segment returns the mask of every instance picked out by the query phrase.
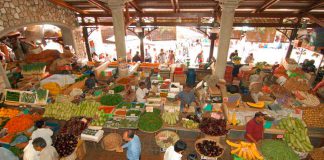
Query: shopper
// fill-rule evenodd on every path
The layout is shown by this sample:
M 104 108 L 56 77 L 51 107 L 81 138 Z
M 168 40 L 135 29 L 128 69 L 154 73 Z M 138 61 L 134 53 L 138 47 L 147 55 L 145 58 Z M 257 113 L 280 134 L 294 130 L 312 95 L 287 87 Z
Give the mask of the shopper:
M 179 140 L 174 144 L 176 145 L 168 147 L 164 155 L 164 160 L 181 160 L 183 152 L 186 150 L 187 146 L 187 144 L 183 141 Z
M 200 64 L 202 63 L 204 59 L 203 54 L 203 50 L 201 50 L 196 57 L 195 62 L 195 63 L 199 62 L 197 63 Z
M 236 49 L 235 51 L 231 53 L 229 58 L 230 58 L 231 61 L 233 57 L 238 56 L 238 51 Z
M 138 51 L 137 51 L 135 55 L 132 59 L 133 62 L 142 62 L 141 58 Z
M 30 141 L 28 145 L 25 147 L 24 152 L 23 160 L 58 160 L 59 158 L 59 156 L 56 150 L 53 146 L 48 146 L 43 138 L 39 137 L 31 141 Z
M 245 137 L 247 141 L 251 142 L 256 143 L 261 140 L 263 139 L 264 129 L 264 119 L 266 114 L 264 114 L 261 112 L 256 112 L 254 118 L 249 121 L 246 126 L 246 132 Z
M 169 64 L 174 64 L 175 62 L 175 55 L 173 50 L 170 50 L 169 57 L 168 56 L 169 62 Z
M 126 155 L 128 160 L 140 160 L 141 152 L 141 143 L 139 137 L 136 135 L 134 130 L 127 130 L 129 131 L 125 131 L 123 135 L 123 138 L 127 143 L 123 145 L 122 146 L 123 149 L 127 148 L 127 152 Z
M 126 56 L 127 62 L 131 62 L 132 58 L 132 49 L 129 49 L 129 52 L 126 53 Z
M 250 53 L 248 57 L 245 59 L 245 63 L 248 64 L 250 64 L 254 62 L 254 60 L 253 53 Z
M 46 142 L 47 146 L 51 146 L 52 144 L 52 138 L 51 138 L 53 134 L 53 132 L 49 127 L 48 129 L 45 125 L 45 122 L 42 120 L 35 122 L 35 126 L 37 129 L 32 133 L 31 138 L 31 140 L 33 140 L 40 137 L 44 139 Z
M 195 97 L 194 92 L 192 89 L 192 87 L 188 85 L 186 85 L 183 90 L 183 91 L 180 92 L 176 97 L 177 99 L 181 101 L 180 107 L 180 111 L 182 112 L 184 111 L 184 107 L 189 107 L 192 102 L 195 102 L 198 107 L 199 105 L 199 104 Z
M 136 90 L 136 96 L 137 102 L 144 103 L 145 103 L 148 95 L 149 91 L 146 87 L 144 82 L 140 82 L 139 84 L 139 88 Z
M 166 56 L 163 49 L 161 49 L 159 54 L 158 57 L 158 61 L 160 64 L 164 64 L 166 60 Z
M 145 55 L 144 62 L 152 63 L 150 62 L 152 62 L 152 58 L 149 52 L 148 53 L 148 49 L 145 49 Z
M 20 159 L 9 150 L 1 146 L 1 143 L 0 145 L 0 156 L 1 160 L 3 159 L 4 160 L 18 160 Z
M 96 86 L 96 82 L 97 84 L 98 82 L 95 77 L 95 74 L 94 73 L 90 73 L 89 78 L 85 81 L 85 85 L 88 90 L 92 89 Z

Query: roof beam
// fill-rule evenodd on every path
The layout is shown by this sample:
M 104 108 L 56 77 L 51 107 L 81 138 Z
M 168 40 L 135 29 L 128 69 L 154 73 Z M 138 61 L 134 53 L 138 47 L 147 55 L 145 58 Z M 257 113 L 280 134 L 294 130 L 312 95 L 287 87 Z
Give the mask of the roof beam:
M 175 0 L 171 0 L 172 7 L 174 11 L 175 14 L 177 12 L 176 3 L 175 5 Z
M 265 1 L 262 5 L 261 7 L 260 5 L 260 7 L 256 9 L 254 13 L 261 13 L 262 12 L 276 3 L 280 1 L 281 0 L 269 0 Z
M 177 0 L 173 0 L 175 1 L 176 13 L 179 13 L 180 11 L 179 1 Z
M 62 7 L 69 9 L 75 12 L 81 13 L 82 14 L 86 14 L 87 12 L 81 10 L 75 7 L 74 7 L 68 3 L 62 0 L 48 0 L 51 2 Z
M 103 3 L 103 2 L 96 0 L 88 0 L 88 2 L 103 10 L 107 13 L 111 13 L 111 10 L 104 4 Z
M 310 17 L 310 20 L 314 21 L 314 22 L 322 27 L 324 27 L 324 22 L 320 20 L 312 15 L 308 13 L 306 15 L 309 19 Z
M 143 13 L 142 9 L 133 1 L 130 1 L 129 3 L 137 12 L 142 13 Z
M 316 8 L 318 8 L 322 6 L 324 6 L 324 0 L 320 0 L 319 2 L 316 2 L 310 6 L 306 9 L 301 12 L 305 13 L 310 12 L 312 10 Z

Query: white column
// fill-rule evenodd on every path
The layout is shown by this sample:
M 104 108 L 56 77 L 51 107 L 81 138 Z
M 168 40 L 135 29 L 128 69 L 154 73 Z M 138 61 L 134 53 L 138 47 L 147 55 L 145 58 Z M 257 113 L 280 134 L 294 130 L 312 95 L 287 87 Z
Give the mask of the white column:
M 112 14 L 114 30 L 115 42 L 117 54 L 117 58 L 120 57 L 126 57 L 126 53 L 125 36 L 125 27 L 123 10 L 124 8 L 124 2 L 125 4 L 126 0 L 108 0 L 108 5 L 111 10 Z
M 224 77 L 227 59 L 230 41 L 231 36 L 232 32 L 233 22 L 234 18 L 235 10 L 238 6 L 240 0 L 220 0 L 221 4 L 222 12 L 221 18 L 220 29 L 219 38 L 220 36 L 219 42 L 217 59 L 216 64 L 216 74 L 218 78 L 223 79 Z

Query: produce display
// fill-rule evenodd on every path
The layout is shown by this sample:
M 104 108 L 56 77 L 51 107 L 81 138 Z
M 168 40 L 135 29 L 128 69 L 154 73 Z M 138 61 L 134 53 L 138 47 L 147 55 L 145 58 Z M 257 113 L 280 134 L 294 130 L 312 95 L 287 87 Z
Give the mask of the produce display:
M 121 95 L 117 94 L 110 94 L 108 95 L 102 96 L 100 100 L 100 102 L 102 105 L 113 106 L 117 105 L 122 102 L 123 99 Z
M 197 129 L 199 125 L 200 124 L 192 120 L 186 119 L 184 120 L 182 120 L 182 124 L 184 128 L 193 129 Z
M 30 63 L 32 64 L 27 64 L 22 66 L 22 72 L 25 74 L 38 74 L 43 73 L 44 69 L 44 68 L 46 65 L 46 63 Z
M 125 87 L 121 85 L 117 86 L 113 88 L 114 92 L 114 93 L 118 93 L 124 91 L 125 89 Z
M 138 108 L 142 109 L 146 106 L 145 105 L 144 103 L 131 103 L 133 104 L 133 108 L 137 108 L 140 109 Z
M 21 102 L 28 103 L 35 103 L 36 101 L 36 94 L 34 93 L 23 92 L 21 95 Z
M 116 109 L 114 112 L 115 117 L 116 116 L 125 117 L 126 115 L 126 110 L 124 109 Z
M 308 136 L 308 131 L 306 127 L 306 124 L 299 119 L 297 118 L 288 117 L 290 118 L 284 118 L 280 120 L 279 125 L 279 129 L 283 129 L 286 130 L 286 131 L 283 138 L 286 143 L 296 151 L 301 152 L 308 152 L 312 150 L 314 148 L 313 147 Z
M 108 115 L 106 114 L 104 110 L 100 110 L 96 112 L 92 122 L 91 121 L 91 125 L 96 126 L 103 126 L 105 123 Z
M 308 107 L 306 108 L 302 108 L 303 112 L 303 117 L 302 117 L 304 122 L 305 122 L 308 127 L 317 128 L 324 128 L 324 107 Z
M 116 149 L 117 147 L 121 146 L 123 140 L 122 139 L 121 135 L 120 135 L 116 133 L 111 133 L 107 135 L 103 138 L 102 143 L 105 150 L 112 151 Z
M 48 90 L 41 89 L 37 89 L 36 92 L 38 101 L 41 102 L 46 102 L 47 101 L 48 91 Z
M 5 128 L 6 128 L 8 133 L 11 134 L 20 133 L 18 132 L 23 132 L 30 128 L 34 125 L 34 120 L 32 115 L 28 114 L 22 114 L 24 115 L 17 116 L 12 118 L 8 121 L 4 127 Z
M 56 139 L 53 146 L 55 147 L 60 157 L 66 157 L 70 155 L 74 152 L 78 142 L 76 137 L 74 135 L 68 134 L 59 134 L 56 138 Z
M 99 130 L 87 129 L 85 129 L 82 133 L 82 134 L 94 136 L 98 133 Z
M 320 105 L 320 103 L 319 99 L 315 95 L 307 93 L 308 92 L 299 92 L 295 93 L 295 95 L 298 94 L 296 95 L 300 95 L 295 97 L 299 100 L 297 101 L 299 101 L 309 107 L 314 107 Z
M 162 126 L 163 125 L 163 121 L 161 117 L 157 114 L 157 110 L 154 114 L 154 112 L 150 113 L 145 113 L 139 118 L 139 122 L 138 126 L 140 130 L 147 132 L 155 132 L 159 130 Z
M 115 108 L 114 106 L 101 106 L 100 105 L 99 110 L 103 110 L 106 114 L 109 114 L 113 113 L 113 112 Z
M 297 154 L 284 142 L 280 140 L 264 140 L 262 141 L 261 142 L 261 152 L 264 158 L 264 159 L 275 160 L 299 160 L 299 158 Z
M 132 103 L 127 102 L 123 102 L 121 103 L 116 107 L 117 109 L 121 108 L 126 109 L 131 109 L 133 107 Z
M 108 120 L 104 125 L 103 127 L 106 128 L 114 129 L 118 129 L 119 127 L 119 121 L 115 120 Z
M 50 104 L 46 106 L 45 111 L 43 116 L 45 117 L 49 117 L 54 118 L 60 120 L 68 120 L 72 117 L 80 116 L 87 117 L 94 117 L 95 113 L 98 111 L 98 107 L 101 105 L 99 103 L 92 101 L 84 101 L 77 105 L 76 104 L 69 102 L 65 102 L 63 103 L 59 102 Z
M 220 136 L 224 135 L 228 133 L 228 130 L 226 128 L 226 120 L 222 119 L 207 118 L 203 118 L 199 126 L 199 129 L 204 133 L 208 135 L 215 136 Z
M 305 91 L 305 92 L 309 90 L 310 89 L 310 85 L 309 87 L 307 80 L 306 82 L 306 79 L 296 78 L 298 77 L 292 77 L 294 78 L 289 78 L 284 85 L 284 86 L 287 90 L 294 91 Z
M 162 114 L 162 118 L 165 123 L 169 125 L 173 125 L 177 124 L 177 123 L 179 120 L 179 112 L 175 112 L 177 111 L 173 112 L 165 112 Z
M 0 108 L 0 118 L 4 118 L 2 117 L 7 118 L 11 118 L 17 116 L 20 112 L 20 111 L 16 109 L 12 109 Z
M 122 119 L 119 121 L 118 128 L 124 128 L 133 129 L 137 129 L 138 127 L 138 119 Z
M 10 101 L 19 102 L 20 98 L 20 92 L 8 91 L 6 93 L 6 101 Z
M 70 134 L 76 136 L 80 136 L 83 131 L 84 130 L 86 129 L 88 125 L 87 120 L 85 121 L 81 119 L 83 118 L 72 117 L 74 118 L 72 118 L 68 121 L 66 123 L 62 128 L 60 132 L 62 134 Z
M 155 137 L 156 144 L 161 148 L 165 149 L 173 145 L 180 139 L 177 133 L 173 131 L 165 130 L 166 131 L 162 131 L 158 133 Z
M 211 157 L 217 157 L 221 156 L 224 152 L 224 151 L 225 150 L 218 145 L 217 146 L 217 142 L 210 140 L 205 139 L 203 140 L 199 140 L 195 143 L 195 147 L 198 153 L 204 156 Z
M 128 110 L 126 114 L 126 116 L 138 116 L 136 117 L 140 116 L 141 112 L 142 111 L 136 110 Z
M 250 143 L 241 141 L 240 143 L 235 143 L 228 140 L 226 140 L 226 143 L 235 149 L 232 149 L 231 154 L 235 154 L 239 157 L 248 160 L 256 159 L 259 160 L 263 160 L 264 158 L 258 151 L 255 143 Z

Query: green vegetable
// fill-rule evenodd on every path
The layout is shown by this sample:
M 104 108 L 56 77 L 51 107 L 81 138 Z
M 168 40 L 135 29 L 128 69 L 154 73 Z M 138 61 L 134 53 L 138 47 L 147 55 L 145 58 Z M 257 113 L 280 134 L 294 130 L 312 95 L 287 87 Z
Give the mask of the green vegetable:
M 133 103 L 133 108 L 136 108 L 138 105 L 140 108 L 144 108 L 145 104 L 143 103 Z
M 263 140 L 261 143 L 261 152 L 265 159 L 270 160 L 299 160 L 299 158 L 297 154 L 285 143 L 283 141 L 277 140 Z
M 119 128 L 130 128 L 134 129 L 138 127 L 138 120 L 133 120 L 123 119 L 119 121 Z
M 143 131 L 151 132 L 155 132 L 159 130 L 162 126 L 163 125 L 163 121 L 161 117 L 156 114 L 157 113 L 151 112 L 153 113 L 146 113 L 144 114 L 140 117 L 138 127 Z
M 118 109 L 120 108 L 124 108 L 128 109 L 132 108 L 132 104 L 128 102 L 124 102 L 120 103 L 116 108 Z
M 154 108 L 153 107 L 153 112 L 148 112 L 151 113 L 152 113 L 158 116 L 161 114 L 161 110 Z M 146 112 L 145 111 L 145 113 L 146 113 Z
M 114 92 L 114 93 L 118 93 L 123 91 L 125 88 L 124 86 L 120 85 L 118 86 L 117 86 L 113 88 Z
M 30 103 L 35 103 L 36 99 L 36 94 L 34 93 L 30 93 L 24 92 L 22 93 L 21 102 Z
M 123 98 L 121 95 L 117 94 L 109 94 L 111 95 L 106 95 L 101 97 L 100 102 L 103 105 L 109 106 L 113 106 L 117 105 L 122 102 Z
M 43 89 L 39 89 L 37 90 L 36 91 L 36 95 L 37 93 L 38 100 L 43 101 L 45 100 L 46 102 L 46 99 L 48 91 Z
M 12 153 L 18 157 L 19 157 L 23 154 L 23 150 L 18 148 L 14 146 L 11 146 L 9 149 Z
M 44 68 L 46 65 L 46 63 L 33 63 L 31 64 L 27 64 L 22 66 L 22 71 L 25 72 L 42 72 Z
M 8 101 L 12 101 L 19 102 L 20 94 L 21 93 L 17 92 L 7 91 L 6 96 L 6 100 Z
M 133 113 L 135 116 L 139 116 L 141 113 L 141 111 L 137 110 L 129 110 L 128 112 L 127 110 L 126 116 L 131 116 Z

